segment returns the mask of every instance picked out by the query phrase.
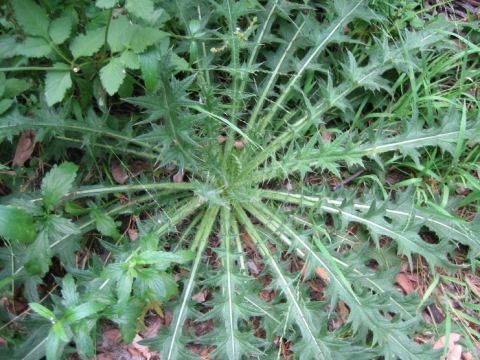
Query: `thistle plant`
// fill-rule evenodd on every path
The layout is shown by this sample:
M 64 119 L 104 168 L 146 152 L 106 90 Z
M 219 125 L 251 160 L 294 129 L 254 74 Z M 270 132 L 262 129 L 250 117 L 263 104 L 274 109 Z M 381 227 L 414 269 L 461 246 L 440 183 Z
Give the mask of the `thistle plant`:
M 415 340 L 415 336 L 430 330 L 420 312 L 430 301 L 414 293 L 404 297 L 393 285 L 401 264 L 451 270 L 458 267 L 453 261 L 460 246 L 472 267 L 480 251 L 477 220 L 467 221 L 457 216 L 458 199 L 436 198 L 437 203 L 420 198 L 415 187 L 389 193 L 382 186 L 328 188 L 326 173 L 341 178 L 362 168 L 381 180 L 387 172 L 386 162 L 393 157 L 421 165 L 426 150 L 435 148 L 457 162 L 464 145 L 476 141 L 479 115 L 461 98 L 421 95 L 422 88 L 415 81 L 427 59 L 434 59 L 448 51 L 452 63 L 474 51 L 468 47 L 460 52 L 449 38 L 457 26 L 441 18 L 427 19 L 419 30 L 393 24 L 395 17 L 382 2 L 364 0 L 298 3 L 276 0 L 260 3 L 253 1 L 172 2 L 96 0 L 96 7 L 85 2 L 61 17 L 53 10 L 40 8 L 46 19 L 33 25 L 22 8 L 41 7 L 29 0 L 11 3 L 20 30 L 29 35 L 15 55 L 3 60 L 6 72 L 35 78 L 45 66 L 45 91 L 35 103 L 25 97 L 12 103 L 0 119 L 0 136 L 5 145 L 23 130 L 36 130 L 36 142 L 45 144 L 45 155 L 59 162 L 44 177 L 38 190 L 5 197 L 0 208 L 0 234 L 8 246 L 1 249 L 3 288 L 23 286 L 36 320 L 25 342 L 11 351 L 14 356 L 27 359 L 58 358 L 73 343 L 80 357 L 94 356 L 99 320 L 108 319 L 119 325 L 124 341 L 130 343 L 140 329 L 141 318 L 149 310 L 173 312 L 172 323 L 144 343 L 166 360 L 197 358 L 187 347 L 188 342 L 206 345 L 214 359 L 282 358 L 282 346 L 288 343 L 294 359 L 438 359 L 440 352 Z M 149 161 L 155 172 L 173 165 L 184 180 L 132 174 L 128 162 L 140 158 Z M 97 165 L 107 158 L 122 163 L 128 178 L 125 185 L 110 185 Z M 52 268 L 52 259 L 62 269 L 56 280 L 58 287 L 41 306 L 38 288 Z M 58 40 L 49 29 L 77 12 L 78 35 Z M 26 42 L 41 42 L 45 48 L 34 68 L 22 68 L 31 54 L 25 51 Z M 213 322 L 213 331 L 198 338 L 186 324 L 187 320 Z M 132 242 L 122 233 L 127 216 L 133 216 L 140 236 Z M 191 299 L 199 290 L 209 294 L 203 303 Z M 324 175 L 322 184 L 308 182 L 312 174 Z M 76 161 L 67 155 L 73 148 L 82 155 Z M 88 245 L 91 249 L 78 262 L 78 253 Z M 413 98 L 404 98 L 410 87 L 418 91 Z M 321 283 L 321 294 L 311 286 L 313 279 Z M 99 175 L 80 181 L 93 168 Z M 110 253 L 107 259 L 99 257 L 99 247 Z M 333 321 L 344 316 L 342 325 L 334 328 Z

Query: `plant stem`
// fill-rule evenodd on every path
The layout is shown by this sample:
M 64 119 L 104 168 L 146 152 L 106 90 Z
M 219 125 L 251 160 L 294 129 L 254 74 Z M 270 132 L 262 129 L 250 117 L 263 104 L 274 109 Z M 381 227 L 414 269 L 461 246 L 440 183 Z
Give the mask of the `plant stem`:
M 89 144 L 89 145 L 115 151 L 122 152 L 139 156 L 140 157 L 152 159 L 156 160 L 158 158 L 155 154 L 143 152 L 131 149 L 125 148 L 121 148 L 119 147 L 102 144 L 96 143 L 92 143 L 94 144 Z M 76 143 L 83 144 L 83 140 L 77 139 L 61 136 L 55 136 L 57 139 Z
M 109 9 L 108 18 L 105 31 L 104 41 L 103 54 L 106 55 L 106 53 L 108 46 L 108 35 L 112 17 L 113 15 L 113 8 Z
M 8 67 L 0 68 L 0 72 L 6 72 L 27 71 L 61 71 L 65 72 L 70 71 L 72 70 L 68 68 L 48 67 L 41 67 L 31 66 L 29 67 Z

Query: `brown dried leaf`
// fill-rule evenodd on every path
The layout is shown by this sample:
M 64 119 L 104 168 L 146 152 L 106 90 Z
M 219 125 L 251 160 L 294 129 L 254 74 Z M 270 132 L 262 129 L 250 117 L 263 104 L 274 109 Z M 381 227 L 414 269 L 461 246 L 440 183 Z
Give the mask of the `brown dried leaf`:
M 27 160 L 29 159 L 33 152 L 35 147 L 35 131 L 31 130 L 26 130 L 22 132 L 18 142 L 16 150 L 12 164 L 12 167 L 16 165 L 22 167 Z
M 111 163 L 110 168 L 110 170 L 115 181 L 119 184 L 123 185 L 128 178 L 128 173 L 126 169 L 122 166 L 118 160 L 114 159 Z
M 333 133 L 334 132 L 322 131 L 321 134 L 322 139 L 324 143 L 330 143 L 332 139 Z M 325 130 L 326 128 L 324 124 L 321 124 L 320 127 L 320 129 Z
M 461 334 L 451 333 L 449 337 L 448 344 L 448 350 L 446 358 L 446 360 L 461 360 L 462 351 L 462 347 L 463 346 L 459 345 L 454 344 L 460 339 L 462 335 Z M 436 349 L 441 349 L 445 347 L 445 340 L 446 342 L 445 336 L 442 336 L 441 338 L 434 343 L 433 348 Z
M 207 294 L 207 290 L 202 290 L 192 296 L 191 299 L 194 301 L 198 301 L 196 302 L 202 303 L 206 301 Z
M 183 182 L 184 174 L 183 170 L 178 172 L 173 176 L 173 182 L 177 183 L 182 182 Z
M 410 294 L 411 293 L 415 290 L 407 274 L 402 273 L 398 273 L 396 276 L 396 281 L 401 287 L 404 290 L 406 294 Z
M 470 289 L 473 293 L 479 297 L 480 297 L 480 278 L 477 276 L 471 273 L 467 273 L 465 277 L 465 279 L 470 288 Z
M 138 229 L 134 229 L 134 228 L 132 229 L 128 229 L 128 236 L 131 242 L 138 240 Z
M 339 301 L 338 304 L 338 308 L 340 316 L 344 324 L 348 323 L 347 322 L 347 318 L 349 314 L 349 310 L 345 303 L 343 301 Z
M 132 350 L 139 352 L 136 354 L 140 355 L 144 355 L 143 356 L 146 360 L 150 360 L 152 356 L 152 354 L 149 350 L 149 346 L 140 345 L 138 342 L 144 339 L 138 334 L 137 334 L 134 339 L 132 343 L 128 348 L 129 352 L 133 353 L 132 352 Z
M 220 144 L 224 143 L 226 141 L 226 137 L 222 135 L 218 135 L 217 139 Z
M 236 140 L 234 143 L 234 147 L 237 149 L 242 149 L 244 147 L 244 143 L 241 141 Z
M 316 266 L 315 271 L 320 277 L 321 278 L 324 280 L 328 280 L 329 277 L 328 276 L 327 272 L 321 268 Z
M 257 250 L 250 238 L 250 236 L 246 233 L 242 233 L 241 236 L 245 243 L 245 246 L 246 250 L 252 250 L 256 252 Z

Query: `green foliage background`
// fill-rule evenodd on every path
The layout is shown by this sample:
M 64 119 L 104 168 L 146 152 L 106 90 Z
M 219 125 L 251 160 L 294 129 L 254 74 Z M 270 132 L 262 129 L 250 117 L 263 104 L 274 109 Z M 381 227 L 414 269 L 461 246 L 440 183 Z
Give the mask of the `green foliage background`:
M 185 345 L 192 342 L 208 345 L 213 359 L 279 358 L 282 354 L 275 341 L 292 343 L 293 359 L 438 359 L 442 352 L 415 340 L 419 334 L 429 337 L 450 327 L 425 323 L 421 311 L 431 301 L 415 292 L 404 297 L 393 285 L 401 264 L 406 261 L 412 269 L 425 266 L 431 274 L 463 268 L 476 269 L 480 248 L 478 219 L 459 217 L 459 207 L 475 215 L 480 185 L 472 174 L 477 170 L 479 110 L 475 94 L 478 78 L 478 24 L 471 19 L 454 23 L 430 14 L 414 1 L 345 0 L 304 2 L 239 0 L 209 1 L 105 0 L 87 1 L 51 0 L 12 0 L 1 5 L 0 66 L 0 157 L 5 165 L 12 159 L 21 131 L 34 130 L 36 151 L 25 166 L 1 168 L 0 238 L 1 290 L 10 300 L 20 288 L 32 309 L 28 317 L 15 319 L 16 327 L 1 327 L 7 348 L 0 357 L 20 359 L 58 359 L 75 350 L 83 360 L 95 355 L 101 322 L 107 319 L 118 326 L 127 344 L 138 334 L 146 311 L 160 307 L 173 312 L 172 324 L 144 343 L 161 352 L 161 359 L 197 358 Z M 325 180 L 329 174 L 342 178 L 361 169 L 366 172 L 347 187 L 332 191 Z M 186 320 L 213 321 L 214 331 L 198 338 L 185 325 Z M 125 169 L 126 184 L 116 185 L 109 170 L 115 161 Z M 317 301 L 309 283 L 321 270 L 325 291 Z M 140 237 L 131 242 L 125 234 L 127 219 L 133 215 Z M 328 325 L 339 316 L 338 301 L 349 307 L 346 322 L 337 328 Z M 135 175 L 127 164 L 139 159 L 149 162 L 150 170 Z M 392 173 L 408 174 L 405 180 L 391 187 L 385 178 Z M 192 300 L 192 294 L 205 289 L 210 296 L 203 305 Z M 257 296 L 262 289 L 275 291 L 270 302 Z M 182 182 L 172 180 L 168 168 L 185 174 Z M 254 319 L 266 334 L 259 338 L 252 329 Z M 325 177 L 322 186 L 307 180 L 314 174 Z M 57 288 L 44 300 L 41 285 Z M 455 195 L 459 186 L 470 190 L 467 198 Z M 1 315 L 5 322 L 14 316 L 3 309 Z M 254 255 L 246 244 L 246 237 L 255 246 Z M 438 187 L 427 185 L 434 178 Z M 257 272 L 248 267 L 254 261 Z

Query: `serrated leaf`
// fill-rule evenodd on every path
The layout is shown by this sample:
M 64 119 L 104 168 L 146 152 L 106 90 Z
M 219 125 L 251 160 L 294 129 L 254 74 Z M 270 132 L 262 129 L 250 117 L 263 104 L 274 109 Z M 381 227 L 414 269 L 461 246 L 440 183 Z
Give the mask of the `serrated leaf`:
M 22 28 L 25 32 L 31 35 L 41 36 L 47 39 L 48 35 L 48 31 L 49 21 L 45 9 L 41 7 L 32 0 L 11 0 L 12 5 L 14 10 L 16 19 Z
M 5 59 L 10 58 L 18 54 L 16 52 L 17 42 L 14 36 L 8 35 L 1 35 L 0 38 L 0 59 Z
M 136 322 L 141 313 L 142 310 L 140 301 L 137 299 L 131 299 L 125 303 L 118 303 L 108 309 L 110 313 L 106 316 L 111 320 L 115 322 L 119 325 L 123 340 L 127 343 L 130 343 L 136 335 Z
M 148 92 L 154 92 L 158 83 L 159 79 L 159 70 L 160 64 L 155 50 L 151 48 L 151 50 L 139 55 L 141 74 L 143 80 L 146 88 Z
M 23 244 L 28 244 L 33 242 L 37 236 L 33 222 L 33 218 L 23 210 L 17 208 L 0 205 L 0 236 L 9 241 L 13 242 L 18 241 Z
M 62 101 L 64 97 L 66 92 L 70 89 L 73 83 L 72 82 L 69 65 L 62 63 L 55 63 L 54 66 L 60 68 L 64 68 L 66 71 L 58 70 L 47 71 L 46 75 L 45 86 L 45 93 L 47 104 L 50 106 Z
M 56 319 L 56 317 L 53 312 L 44 306 L 40 304 L 36 303 L 29 303 L 29 307 L 36 313 L 40 315 L 50 321 Z
M 100 70 L 100 78 L 103 86 L 109 95 L 114 95 L 118 90 L 120 86 L 123 82 L 126 75 L 125 67 L 122 62 L 118 58 L 114 58 L 106 65 Z
M 117 224 L 115 222 L 112 217 L 104 213 L 96 212 L 94 212 L 96 223 L 97 228 L 103 235 L 111 237 L 115 239 L 119 238 L 120 234 L 117 228 Z
M 16 53 L 29 57 L 37 58 L 47 56 L 52 50 L 50 46 L 47 41 L 42 38 L 36 37 L 28 37 L 25 41 L 21 43 L 16 46 Z
M 79 302 L 80 298 L 80 297 L 76 289 L 76 286 L 73 278 L 71 274 L 69 273 L 63 278 L 62 283 L 62 296 L 64 299 L 64 303 L 66 307 L 70 307 L 75 304 Z
M 117 0 L 96 0 L 96 1 L 95 5 L 100 8 L 107 9 L 111 8 L 115 6 L 117 2 Z
M 72 323 L 88 317 L 104 309 L 106 305 L 102 303 L 96 302 L 85 302 L 87 303 L 80 304 L 72 308 L 70 308 L 65 311 L 63 320 L 68 323 Z
M 139 60 L 138 55 L 128 50 L 123 52 L 119 59 L 123 64 L 126 68 L 133 69 L 138 69 L 140 68 L 140 64 Z
M 151 19 L 152 15 L 154 11 L 153 1 L 151 0 L 126 0 L 125 9 L 130 13 L 134 15 L 143 19 L 147 20 Z
M 122 15 L 117 18 L 118 19 L 113 19 L 110 24 L 107 39 L 108 44 L 112 52 L 119 52 L 125 49 L 129 43 L 134 29 L 134 27 L 129 21 L 126 16 Z
M 55 331 L 52 326 L 49 332 L 45 347 L 46 349 L 45 353 L 47 360 L 56 360 L 60 359 L 61 355 L 61 350 L 60 352 L 61 345 L 61 341 L 59 337 L 57 335 Z
M 44 178 L 41 185 L 43 203 L 47 210 L 48 211 L 53 210 L 64 196 L 68 194 L 75 179 L 78 166 L 70 162 L 64 162 L 59 166 L 55 165 Z
M 169 35 L 164 32 L 154 28 L 149 27 L 145 27 L 145 28 L 137 26 L 133 31 L 129 45 L 134 52 L 138 54 L 142 53 L 150 46 L 155 44 L 162 39 Z
M 104 43 L 105 37 L 105 27 L 89 31 L 85 34 L 80 34 L 74 38 L 70 45 L 70 50 L 75 59 L 76 59 L 82 56 L 90 56 L 97 52 L 101 47 Z
M 94 350 L 95 350 L 90 332 L 88 328 L 87 321 L 83 320 L 77 325 L 73 328 L 74 338 L 76 346 L 77 351 L 82 355 L 82 354 L 93 357 L 94 355 Z
M 72 18 L 69 16 L 63 16 L 52 21 L 49 27 L 49 33 L 50 37 L 55 44 L 59 45 L 63 43 L 70 35 L 72 28 L 73 23 L 72 22 Z
M 51 264 L 51 257 L 52 257 L 48 235 L 45 231 L 41 231 L 37 237 L 34 243 L 29 246 L 26 251 L 26 261 L 24 265 L 26 270 L 29 275 L 38 275 L 42 277 L 47 273 Z

